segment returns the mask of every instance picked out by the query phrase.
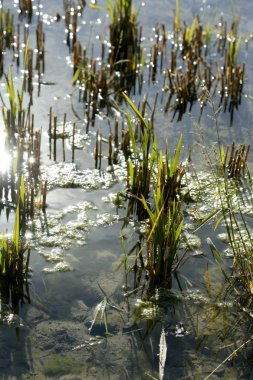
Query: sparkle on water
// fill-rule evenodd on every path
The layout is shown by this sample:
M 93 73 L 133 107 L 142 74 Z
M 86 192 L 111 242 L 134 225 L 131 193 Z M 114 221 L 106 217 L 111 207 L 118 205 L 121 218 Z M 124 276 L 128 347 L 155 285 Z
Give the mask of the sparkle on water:
M 7 151 L 5 147 L 6 134 L 5 133 L 5 128 L 3 124 L 0 124 L 0 150 L 1 154 L 0 165 L 0 173 L 6 173 L 8 170 L 10 166 L 11 161 L 11 157 L 9 153 Z

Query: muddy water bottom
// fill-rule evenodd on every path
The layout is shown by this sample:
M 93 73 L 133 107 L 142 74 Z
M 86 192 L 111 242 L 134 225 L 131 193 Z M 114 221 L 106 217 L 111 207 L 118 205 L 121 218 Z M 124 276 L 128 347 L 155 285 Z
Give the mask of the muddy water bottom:
M 168 351 L 164 379 L 195 379 L 202 380 L 207 376 L 238 346 L 251 337 L 252 330 L 247 311 L 239 310 L 230 298 L 223 300 L 217 297 L 218 290 L 224 285 L 215 265 L 210 264 L 204 278 L 199 274 L 205 272 L 206 262 L 202 257 L 192 255 L 173 282 L 173 289 L 161 289 L 153 294 L 149 301 L 143 301 L 143 289 L 128 297 L 124 296 L 125 289 L 121 288 L 125 281 L 124 270 L 116 270 L 122 258 L 120 241 L 114 237 L 120 235 L 121 223 L 115 223 L 111 225 L 99 227 L 89 231 L 85 245 L 81 247 L 74 245 L 64 253 L 72 257 L 72 271 L 50 273 L 44 272 L 36 277 L 37 268 L 45 267 L 45 258 L 34 251 L 31 255 L 31 265 L 34 271 L 30 287 L 31 303 L 23 305 L 18 316 L 4 320 L 4 324 L 0 328 L 1 349 L 0 354 L 0 379 L 60 379 L 65 380 L 92 379 L 138 379 L 159 378 L 159 344 L 161 332 L 164 327 Z M 219 368 L 211 378 L 215 379 L 251 379 L 251 349 L 248 345 L 243 352 L 227 364 Z M 104 301 L 104 315 L 97 311 L 97 306 Z M 187 275 L 189 268 L 198 268 L 191 276 Z M 130 279 L 128 292 L 132 292 L 132 284 Z
M 2 326 L 0 331 L 2 348 L 0 358 L 0 378 L 34 378 L 43 379 L 47 378 L 64 379 L 124 379 L 129 372 L 137 378 L 139 374 L 138 365 L 133 363 L 132 359 L 134 343 L 130 333 L 124 331 L 127 314 L 127 309 L 120 285 L 123 281 L 121 272 L 112 271 L 112 267 L 115 262 L 115 254 L 111 251 L 109 242 L 112 237 L 110 231 L 106 231 L 99 243 L 91 239 L 87 245 L 88 252 L 79 252 L 79 259 L 85 255 L 85 267 L 82 272 L 78 270 L 78 266 L 71 272 L 64 273 L 47 274 L 37 281 L 33 278 L 33 284 L 30 290 L 31 294 L 31 305 L 24 305 L 21 311 L 19 319 L 10 324 L 9 328 Z M 96 305 L 104 298 L 106 293 L 108 297 L 108 305 L 105 312 L 107 324 L 105 328 L 105 318 L 98 317 L 90 331 Z M 142 349 L 136 347 L 141 363 L 145 359 Z M 94 277 L 94 259 L 96 263 L 97 275 Z M 17 342 L 15 338 L 16 333 L 19 337 Z M 92 251 L 88 248 L 91 243 Z
M 84 275 L 77 271 L 62 274 L 44 275 L 42 279 L 44 290 L 40 289 L 40 297 L 36 295 L 40 282 L 31 289 L 32 300 L 30 305 L 26 305 L 22 308 L 19 320 L 13 321 L 8 328 L 2 326 L 0 330 L 1 343 L 0 364 L 1 379 L 130 379 L 146 379 L 152 376 L 158 379 L 158 368 L 159 340 L 162 327 L 165 329 L 168 352 L 165 370 L 165 379 L 203 379 L 229 355 L 229 346 L 241 342 L 241 332 L 237 325 L 244 323 L 246 317 L 232 306 L 230 302 L 215 302 L 211 296 L 198 290 L 193 287 L 182 292 L 175 288 L 171 290 L 161 290 L 158 303 L 156 293 L 152 302 L 142 302 L 138 296 L 127 299 L 123 296 L 122 291 L 118 284 L 123 283 L 122 272 L 110 272 L 110 265 L 106 259 L 96 278 L 90 274 Z M 235 364 L 231 362 L 229 366 L 218 368 L 212 379 L 251 379 L 251 367 L 243 366 L 241 356 L 234 358 Z M 92 326 L 96 306 L 104 299 L 105 293 L 108 297 L 105 312 L 106 320 L 100 314 Z M 250 355 L 250 346 L 244 353 Z M 247 339 L 246 330 L 243 338 Z

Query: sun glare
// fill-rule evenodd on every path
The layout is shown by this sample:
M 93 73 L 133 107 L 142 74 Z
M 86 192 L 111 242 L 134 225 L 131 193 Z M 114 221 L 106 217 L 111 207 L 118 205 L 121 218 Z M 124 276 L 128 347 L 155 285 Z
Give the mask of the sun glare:
M 10 154 L 6 151 L 5 146 L 5 138 L 6 138 L 5 134 L 5 130 L 0 125 L 0 155 L 1 153 L 0 160 L 0 173 L 4 173 L 8 171 L 11 163 L 11 158 Z

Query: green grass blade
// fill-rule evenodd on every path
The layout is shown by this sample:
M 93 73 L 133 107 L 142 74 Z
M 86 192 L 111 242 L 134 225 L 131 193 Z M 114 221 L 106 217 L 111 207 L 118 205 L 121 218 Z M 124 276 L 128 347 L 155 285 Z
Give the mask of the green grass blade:
M 195 17 L 193 21 L 190 29 L 188 35 L 188 43 L 190 43 L 192 39 L 194 32 L 195 31 L 197 22 L 197 18 Z
M 141 196 L 141 201 L 144 207 L 148 213 L 149 217 L 151 221 L 151 222 L 153 226 L 155 222 L 155 217 L 152 212 L 148 205 L 146 200 L 142 194 Z
M 131 119 L 129 114 L 127 114 L 127 122 L 129 130 L 130 137 L 132 145 L 132 149 L 134 154 L 135 160 L 137 157 L 137 148 L 136 144 L 135 137 L 132 124 Z
M 178 166 L 180 154 L 181 153 L 182 141 L 183 137 L 181 133 L 179 140 L 178 145 L 179 146 L 177 146 L 173 161 L 172 162 L 170 170 L 171 177 L 176 171 Z
M 0 251 L 1 257 L 0 255 L 1 269 L 1 273 L 4 274 L 6 273 L 6 258 L 8 251 L 7 239 L 5 235 L 3 235 L 1 239 L 0 246 Z
M 183 224 L 183 220 L 182 220 L 179 225 L 176 231 L 175 238 L 175 242 L 177 242 L 180 236 L 182 230 Z
M 240 35 L 236 43 L 234 55 L 233 60 L 234 67 L 236 65 L 237 61 L 238 54 L 240 49 L 241 41 L 241 35 Z
M 19 239 L 20 221 L 20 214 L 19 210 L 20 210 L 19 206 L 19 202 L 16 209 L 15 221 L 14 225 L 13 238 L 13 242 L 15 250 L 15 253 L 18 254 L 19 250 Z
M 202 220 L 195 230 L 194 229 L 194 234 L 197 231 L 205 224 L 210 220 L 216 215 L 222 211 L 221 209 L 217 209 L 213 211 L 213 212 L 203 219 Z
M 211 33 L 210 22 L 208 22 L 206 26 L 206 46 L 208 47 L 211 41 Z
M 105 11 L 108 10 L 104 7 L 92 4 L 89 4 L 89 8 L 97 10 L 101 10 Z
M 145 126 L 147 127 L 146 121 L 145 120 L 139 111 L 129 97 L 123 92 L 122 93 L 122 94 L 124 98 L 128 103 L 131 107 L 135 113 L 140 119 Z
M 22 174 L 21 178 L 20 189 L 20 198 L 21 204 L 24 208 L 25 202 L 25 186 L 24 177 Z
M 180 9 L 180 0 L 176 0 L 176 7 L 175 22 L 175 26 L 176 30 L 179 30 L 180 28 L 180 12 L 181 14 Z

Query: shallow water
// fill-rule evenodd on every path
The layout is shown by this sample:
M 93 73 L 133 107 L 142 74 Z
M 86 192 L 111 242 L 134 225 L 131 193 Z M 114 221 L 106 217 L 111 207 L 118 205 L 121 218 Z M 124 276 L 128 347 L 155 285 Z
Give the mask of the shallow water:
M 205 226 L 194 235 L 192 216 L 196 217 L 194 208 L 186 209 L 185 217 L 188 224 L 184 236 L 191 248 L 188 260 L 180 269 L 173 281 L 171 289 L 161 289 L 145 302 L 145 288 L 131 294 L 133 287 L 132 273 L 128 275 L 128 289 L 122 288 L 126 281 L 123 265 L 118 269 L 124 255 L 120 240 L 122 221 L 125 217 L 125 210 L 117 208 L 112 202 L 113 196 L 124 187 L 125 164 L 122 159 L 114 172 L 107 171 L 107 158 L 102 159 L 102 170 L 94 169 L 93 154 L 96 130 L 100 129 L 106 138 L 108 134 L 108 119 L 104 109 L 96 118 L 95 125 L 86 135 L 86 122 L 82 116 L 80 121 L 73 112 L 83 116 L 82 105 L 72 93 L 71 81 L 72 77 L 71 54 L 64 41 L 66 37 L 64 21 L 49 21 L 58 13 L 63 16 L 62 2 L 41 0 L 41 9 L 46 40 L 46 57 L 45 70 L 39 98 L 35 77 L 32 109 L 35 115 L 35 127 L 42 130 L 41 172 L 49 184 L 46 213 L 36 215 L 32 231 L 28 232 L 31 248 L 30 303 L 26 302 L 15 316 L 7 305 L 0 305 L 0 378 L 6 380 L 13 379 L 138 379 L 159 378 L 159 345 L 162 328 L 166 333 L 167 352 L 164 379 L 203 379 L 224 361 L 231 352 L 250 339 L 252 332 L 251 311 L 236 304 L 231 296 L 221 297 L 227 284 L 211 253 L 207 238 L 214 240 L 221 250 L 228 246 L 217 239 L 217 235 L 210 226 Z M 182 131 L 184 138 L 183 160 L 192 151 L 192 160 L 195 166 L 205 170 L 201 149 L 196 143 L 196 137 L 203 133 L 207 147 L 217 140 L 215 129 L 208 115 L 212 110 L 207 106 L 198 124 L 199 106 L 194 104 L 191 114 L 185 114 L 180 122 L 172 121 L 172 114 L 164 114 L 159 94 L 155 122 L 155 130 L 160 146 L 167 138 L 173 151 Z M 221 113 L 219 119 L 220 135 L 223 143 L 250 143 L 252 139 L 251 131 L 252 109 L 252 40 L 247 52 L 242 48 L 240 60 L 246 60 L 247 74 L 242 102 L 234 117 L 233 127 L 229 127 L 229 113 Z M 165 23 L 172 30 L 174 2 L 158 0 L 154 3 L 148 0 L 140 4 L 139 19 L 143 28 L 144 44 L 149 52 L 156 22 Z M 79 21 L 78 37 L 90 54 L 94 42 L 94 56 L 100 53 L 100 44 L 96 46 L 96 36 L 107 35 L 108 14 L 86 7 Z M 65 112 L 71 127 L 76 122 L 75 143 L 80 142 L 72 164 L 71 128 L 65 142 L 65 163 L 63 157 L 62 141 L 57 142 L 56 163 L 49 154 L 48 124 L 50 107 L 62 122 Z M 182 20 L 192 21 L 192 14 L 199 13 L 202 21 L 209 20 L 214 24 L 223 12 L 227 20 L 231 21 L 230 1 L 187 1 L 181 3 Z M 211 378 L 234 379 L 252 379 L 252 350 L 249 344 L 218 368 Z M 234 2 L 234 12 L 241 11 L 240 31 L 247 37 L 251 32 L 250 25 L 253 5 L 246 1 Z M 152 109 L 156 93 L 161 91 L 162 77 L 157 74 L 157 81 L 152 85 L 145 84 L 141 95 L 133 96 L 136 105 L 146 92 Z M 135 244 L 138 237 L 136 226 L 131 222 L 124 230 L 127 251 Z M 213 207 L 213 198 L 207 192 L 202 211 L 203 215 Z M 12 212 L 8 224 L 3 212 L 0 221 L 0 232 L 10 227 L 14 218 Z M 35 47 L 34 34 L 37 21 L 35 15 L 30 26 L 30 46 Z M 20 72 L 13 66 L 17 86 L 20 81 Z M 204 172 L 201 182 L 205 187 L 209 179 Z M 233 263 L 229 256 L 224 265 L 229 269 Z M 3 2 L 4 6 L 16 10 L 12 3 Z M 11 60 L 7 53 L 5 70 Z M 103 143 L 104 154 L 107 155 L 107 144 Z M 128 265 L 133 260 L 130 255 Z

